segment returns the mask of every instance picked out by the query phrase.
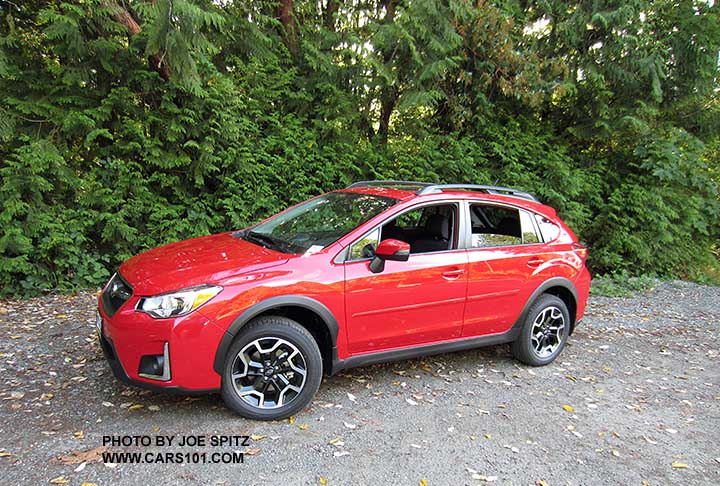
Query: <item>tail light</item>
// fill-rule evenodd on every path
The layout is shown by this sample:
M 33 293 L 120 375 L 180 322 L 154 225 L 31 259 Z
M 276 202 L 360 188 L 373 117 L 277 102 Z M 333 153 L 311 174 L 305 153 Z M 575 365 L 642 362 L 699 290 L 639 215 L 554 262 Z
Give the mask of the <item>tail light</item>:
M 571 247 L 572 249 L 582 260 L 584 262 L 586 261 L 588 252 L 588 248 L 584 245 L 580 243 L 576 242 L 572 243 Z

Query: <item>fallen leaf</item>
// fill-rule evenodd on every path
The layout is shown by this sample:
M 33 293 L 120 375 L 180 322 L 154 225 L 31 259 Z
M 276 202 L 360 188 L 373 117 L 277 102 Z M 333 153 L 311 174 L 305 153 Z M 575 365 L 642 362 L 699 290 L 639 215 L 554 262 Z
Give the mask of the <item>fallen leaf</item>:
M 536 480 L 535 484 L 537 485 L 535 486 L 548 486 L 547 482 L 543 480 Z
M 657 442 L 643 435 L 643 438 L 649 443 L 655 445 L 657 444 Z
M 21 399 L 26 395 L 22 392 L 11 392 L 9 397 L 5 397 L 4 399 L 6 400 L 13 399 Z
M 574 412 L 574 407 L 573 407 L 569 405 L 563 405 L 563 409 L 568 412 Z
M 83 462 L 73 470 L 75 471 L 73 472 L 80 472 L 86 468 L 87 462 Z
M 97 484 L 92 482 L 85 482 L 81 483 L 81 486 L 97 486 Z
M 413 406 L 417 405 L 417 402 L 415 400 L 408 398 L 407 397 L 406 401 L 408 404 Z
M 350 401 L 354 403 L 356 403 L 357 399 L 356 396 L 351 393 L 347 393 L 347 396 Z
M 419 486 L 428 486 L 428 481 L 425 479 L 421 479 L 419 482 Z
M 84 437 L 84 432 L 82 431 L 77 431 L 73 433 L 74 437 L 78 439 L 83 439 Z
M 161 408 L 157 405 L 150 405 L 149 407 L 148 405 L 148 410 L 153 411 L 159 411 L 160 409 Z
M 689 466 L 687 464 L 677 461 L 673 461 L 671 465 L 673 469 L 687 469 Z
M 354 424 L 346 422 L 344 422 L 344 426 L 349 429 L 353 430 L 356 429 L 357 426 Z
M 69 482 L 70 481 L 63 476 L 59 476 L 59 477 L 54 478 L 49 481 L 52 484 L 65 484 Z
M 247 448 L 242 451 L 245 455 L 257 455 L 261 450 L 258 448 Z
M 299 429 L 303 430 L 307 430 L 309 428 L 309 424 L 307 423 L 303 423 L 303 424 L 299 426 Z
M 114 407 L 114 404 L 110 402 L 106 401 L 103 401 L 102 404 L 102 406 L 107 407 Z
M 260 435 L 254 434 L 250 436 L 253 441 L 258 441 L 263 439 L 267 437 L 267 435 Z
M 291 416 L 287 419 L 289 420 L 289 424 L 292 425 L 295 423 L 295 419 L 294 416 Z
M 102 462 L 102 453 L 107 450 L 107 446 L 100 446 L 95 448 L 83 451 L 74 451 L 67 455 L 58 457 L 57 460 L 64 464 L 79 464 L 83 462 Z
M 676 434 L 678 431 L 676 429 L 668 428 L 666 429 L 665 430 L 665 431 L 671 434 Z
M 3 451 L 1 452 L 0 453 L 0 457 L 9 457 L 13 456 L 13 454 L 9 452 Z
M 619 450 L 618 452 L 616 449 L 613 449 L 611 452 L 613 456 L 618 457 L 620 456 Z
M 341 457 L 345 456 L 350 455 L 350 452 L 346 451 L 337 451 L 333 453 L 334 457 Z
M 327 483 L 327 479 L 325 477 L 321 476 L 319 478 L 319 483 L 322 485 L 326 485 Z
M 54 396 L 54 394 L 52 393 L 45 393 L 40 396 L 40 400 L 42 401 L 46 401 L 51 400 Z
M 136 410 L 144 408 L 144 405 L 142 404 L 134 404 L 129 407 L 128 406 L 128 410 Z
M 489 482 L 493 482 L 497 480 L 497 476 L 492 476 L 482 475 L 476 473 L 472 475 L 472 478 L 480 481 Z

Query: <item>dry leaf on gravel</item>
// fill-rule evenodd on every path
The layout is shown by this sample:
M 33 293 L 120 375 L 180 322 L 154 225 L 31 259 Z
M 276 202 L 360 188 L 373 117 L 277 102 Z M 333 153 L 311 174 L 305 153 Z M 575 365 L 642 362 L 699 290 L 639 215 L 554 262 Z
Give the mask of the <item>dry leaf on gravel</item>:
M 243 453 L 247 455 L 257 455 L 261 450 L 258 448 L 247 448 L 243 450 Z
M 491 476 L 478 474 L 474 474 L 473 473 L 472 478 L 480 481 L 487 482 L 487 483 L 496 481 L 499 478 L 496 476 Z
M 54 478 L 49 481 L 52 484 L 66 484 L 70 481 L 63 476 L 59 476 L 59 477 Z
M 74 451 L 67 455 L 58 457 L 56 461 L 66 464 L 79 464 L 83 462 L 102 462 L 102 453 L 107 450 L 107 446 L 100 446 L 95 448 L 83 451 Z
M 344 426 L 349 429 L 352 430 L 353 430 L 357 428 L 357 425 L 351 423 L 345 422 L 344 421 Z
M 333 453 L 334 457 L 341 457 L 345 456 L 350 455 L 350 452 L 346 451 L 337 451 Z
M 267 435 L 264 435 L 254 434 L 250 436 L 253 441 L 258 441 L 263 439 L 267 437 Z
M 673 469 L 687 469 L 689 466 L 687 464 L 677 461 L 673 461 L 671 465 Z
M 574 412 L 574 407 L 573 407 L 569 405 L 563 405 L 563 409 L 568 412 Z

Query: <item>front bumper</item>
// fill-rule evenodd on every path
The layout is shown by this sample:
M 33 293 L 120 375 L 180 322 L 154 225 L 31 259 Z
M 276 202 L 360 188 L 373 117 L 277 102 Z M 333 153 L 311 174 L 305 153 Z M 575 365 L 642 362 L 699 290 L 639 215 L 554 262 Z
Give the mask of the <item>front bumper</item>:
M 139 298 L 134 296 L 126 302 L 111 316 L 105 311 L 101 296 L 98 302 L 98 330 L 100 345 L 111 369 L 116 378 L 125 383 L 147 389 L 189 392 L 206 392 L 219 390 L 221 383 L 220 375 L 213 369 L 214 355 L 225 332 L 197 311 L 182 317 L 173 319 L 155 319 L 145 313 L 135 311 L 135 306 Z M 153 377 L 141 371 L 141 360 L 149 355 L 163 355 L 168 374 L 161 377 Z

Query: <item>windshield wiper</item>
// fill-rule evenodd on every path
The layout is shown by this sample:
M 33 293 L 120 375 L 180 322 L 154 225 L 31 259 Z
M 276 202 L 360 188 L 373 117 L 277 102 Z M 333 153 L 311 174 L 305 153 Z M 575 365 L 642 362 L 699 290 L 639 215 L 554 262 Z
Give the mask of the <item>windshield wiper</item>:
M 264 233 L 257 232 L 252 230 L 246 231 L 245 237 L 248 238 L 248 237 L 260 243 L 261 245 L 271 249 L 282 251 L 284 252 L 284 242 Z

